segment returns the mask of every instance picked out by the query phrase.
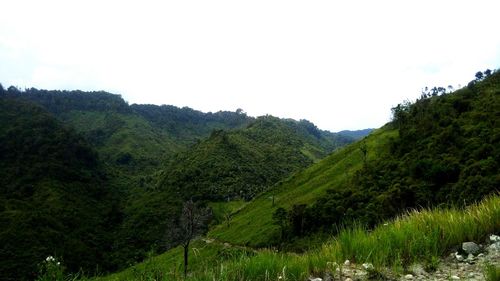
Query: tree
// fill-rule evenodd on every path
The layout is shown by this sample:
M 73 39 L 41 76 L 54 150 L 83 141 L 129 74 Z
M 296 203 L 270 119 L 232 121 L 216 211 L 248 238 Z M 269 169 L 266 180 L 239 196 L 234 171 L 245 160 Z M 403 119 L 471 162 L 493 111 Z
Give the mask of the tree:
M 181 215 L 179 221 L 179 226 L 177 227 L 170 228 L 169 231 L 173 239 L 180 242 L 183 247 L 184 251 L 184 276 L 187 277 L 188 263 L 188 253 L 190 243 L 196 236 L 201 235 L 207 230 L 207 224 L 211 217 L 211 213 L 209 208 L 202 208 L 198 206 L 191 200 L 184 202 Z
M 284 208 L 280 207 L 276 209 L 277 210 L 273 213 L 272 217 L 274 224 L 279 225 L 281 230 L 281 239 L 285 238 L 284 237 L 287 221 L 288 215 L 287 211 Z
M 477 81 L 478 81 L 482 80 L 484 76 L 482 72 L 480 71 L 476 73 L 475 76 Z
M 487 77 L 489 77 L 492 73 L 493 72 L 489 69 L 488 69 L 484 71 L 484 75 Z
M 365 140 L 363 140 L 360 145 L 359 149 L 360 149 L 363 155 L 363 160 L 366 165 L 367 158 L 367 155 L 368 151 L 367 146 Z
M 0 94 L 2 94 L 6 91 L 5 90 L 2 84 L 0 82 Z

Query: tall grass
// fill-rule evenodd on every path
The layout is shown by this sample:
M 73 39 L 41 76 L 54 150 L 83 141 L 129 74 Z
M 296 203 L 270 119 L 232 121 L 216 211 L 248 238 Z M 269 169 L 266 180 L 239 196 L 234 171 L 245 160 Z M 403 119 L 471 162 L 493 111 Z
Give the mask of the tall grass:
M 489 265 L 486 265 L 484 270 L 484 274 L 486 281 L 496 281 L 500 280 L 500 266 L 496 266 L 488 264 Z
M 339 234 L 319 249 L 310 251 L 304 254 L 281 253 L 271 250 L 263 250 L 255 254 L 243 253 L 208 263 L 200 263 L 201 267 L 193 268 L 193 273 L 187 280 L 304 280 L 310 276 L 321 276 L 326 272 L 335 272 L 335 264 L 340 264 L 346 259 L 359 263 L 371 262 L 375 267 L 385 267 L 404 268 L 415 262 L 430 262 L 441 256 L 445 255 L 449 249 L 465 241 L 479 241 L 485 238 L 488 234 L 500 232 L 500 195 L 495 195 L 487 198 L 480 203 L 472 205 L 463 210 L 451 209 L 412 211 L 374 229 L 370 231 L 360 226 L 340 230 Z M 132 280 L 134 279 L 115 275 L 116 280 Z M 164 280 L 171 280 L 166 274 Z M 212 255 L 205 258 L 218 258 Z

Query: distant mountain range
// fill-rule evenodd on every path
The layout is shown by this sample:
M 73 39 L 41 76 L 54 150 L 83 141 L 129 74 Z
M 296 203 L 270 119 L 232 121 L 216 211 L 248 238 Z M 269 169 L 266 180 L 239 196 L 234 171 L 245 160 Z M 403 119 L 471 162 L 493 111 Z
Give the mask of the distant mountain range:
M 369 129 L 355 130 L 343 130 L 336 133 L 338 134 L 350 137 L 356 140 L 358 140 L 370 134 L 374 129 L 372 128 L 367 128 Z

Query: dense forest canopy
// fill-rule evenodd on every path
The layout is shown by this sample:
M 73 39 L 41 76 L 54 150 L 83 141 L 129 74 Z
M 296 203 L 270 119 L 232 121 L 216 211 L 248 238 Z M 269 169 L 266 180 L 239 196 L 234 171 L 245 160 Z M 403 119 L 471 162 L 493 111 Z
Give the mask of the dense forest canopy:
M 31 103 L 0 97 L 0 242 L 0 275 L 2 280 L 18 280 L 31 279 L 37 272 L 37 264 L 50 255 L 63 257 L 66 265 L 71 270 L 76 271 L 82 268 L 92 272 L 97 264 L 106 268 L 110 266 L 106 257 L 111 238 L 109 234 L 114 222 L 110 221 L 114 204 L 112 192 L 108 187 L 106 177 L 100 170 L 101 165 L 96 152 L 82 137 L 62 124 L 40 107 Z

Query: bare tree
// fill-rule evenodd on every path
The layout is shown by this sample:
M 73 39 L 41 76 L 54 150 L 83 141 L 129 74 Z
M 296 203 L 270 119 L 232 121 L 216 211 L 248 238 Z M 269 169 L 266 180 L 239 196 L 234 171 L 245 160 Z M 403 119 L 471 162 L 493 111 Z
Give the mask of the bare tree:
M 171 239 L 182 245 L 184 252 L 184 277 L 187 277 L 188 267 L 188 261 L 189 247 L 191 240 L 204 233 L 207 229 L 207 224 L 211 217 L 211 212 L 209 208 L 201 208 L 191 200 L 184 202 L 182 212 L 179 220 L 178 227 L 173 226 L 169 228 L 168 233 Z

